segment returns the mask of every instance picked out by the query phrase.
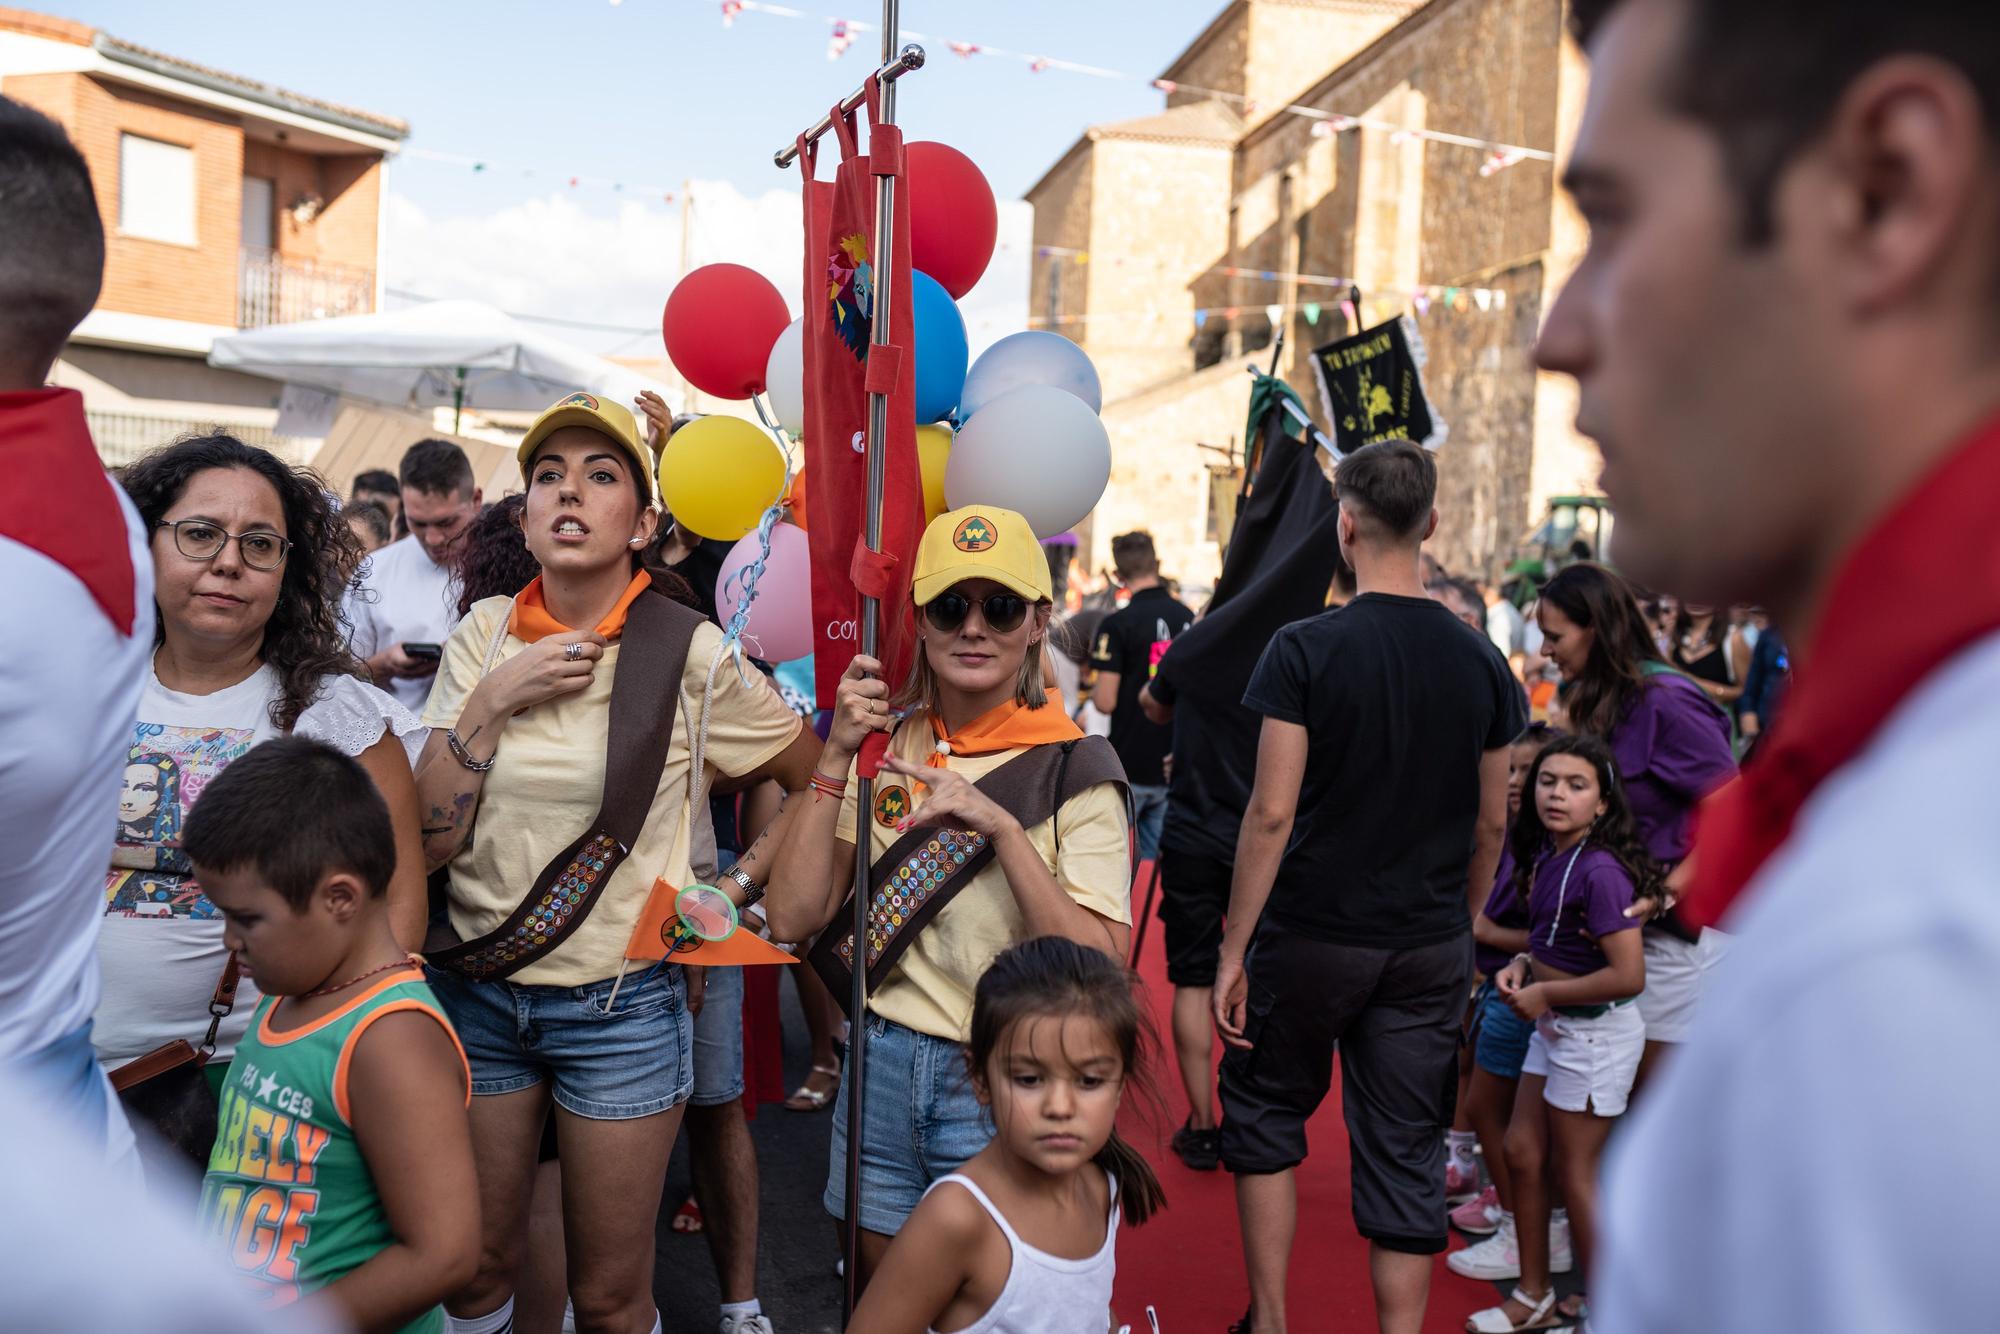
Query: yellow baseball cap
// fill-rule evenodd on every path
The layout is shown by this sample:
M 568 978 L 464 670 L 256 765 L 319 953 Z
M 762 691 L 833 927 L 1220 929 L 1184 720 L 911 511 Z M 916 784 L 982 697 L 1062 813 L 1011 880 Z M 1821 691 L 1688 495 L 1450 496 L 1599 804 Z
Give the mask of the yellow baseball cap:
M 1052 600 L 1052 585 L 1046 556 L 1028 522 L 1018 512 L 990 506 L 973 505 L 944 513 L 929 523 L 919 545 L 912 581 L 914 603 L 923 606 L 958 583 L 970 579 L 989 579 L 1032 601 Z
M 578 426 L 590 428 L 612 439 L 632 458 L 651 496 L 655 467 L 652 452 L 644 441 L 633 413 L 621 403 L 579 390 L 561 399 L 540 414 L 529 427 L 517 450 L 517 458 L 525 481 L 536 449 L 552 433 L 565 427 Z

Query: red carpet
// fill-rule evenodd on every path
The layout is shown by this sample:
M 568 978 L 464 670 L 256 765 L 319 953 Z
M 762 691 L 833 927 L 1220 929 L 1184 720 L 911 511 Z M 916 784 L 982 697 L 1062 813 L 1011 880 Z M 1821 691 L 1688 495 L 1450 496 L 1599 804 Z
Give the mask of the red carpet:
M 1144 1315 L 1147 1305 L 1155 1307 L 1163 1334 L 1222 1334 L 1248 1307 L 1248 1295 L 1231 1177 L 1224 1171 L 1198 1173 L 1188 1170 L 1167 1150 L 1166 1139 L 1188 1114 L 1171 1047 L 1171 987 L 1166 983 L 1164 933 L 1156 917 L 1147 930 L 1140 966 L 1163 1048 L 1154 1078 L 1171 1119 L 1163 1127 L 1146 1124 L 1136 1100 L 1127 1097 L 1120 1130 L 1156 1166 L 1168 1198 L 1168 1208 L 1143 1227 L 1121 1233 L 1114 1310 L 1138 1334 L 1151 1334 Z M 1374 1330 L 1374 1309 L 1368 1274 L 1368 1244 L 1355 1232 L 1350 1209 L 1348 1149 L 1336 1066 L 1335 1087 L 1308 1126 L 1311 1155 L 1297 1171 L 1300 1223 L 1289 1274 L 1289 1327 L 1298 1334 Z M 1453 1275 L 1439 1258 L 1434 1271 L 1425 1334 L 1456 1334 L 1472 1311 L 1494 1304 L 1494 1286 Z M 1143 863 L 1134 892 L 1137 914 L 1151 867 Z

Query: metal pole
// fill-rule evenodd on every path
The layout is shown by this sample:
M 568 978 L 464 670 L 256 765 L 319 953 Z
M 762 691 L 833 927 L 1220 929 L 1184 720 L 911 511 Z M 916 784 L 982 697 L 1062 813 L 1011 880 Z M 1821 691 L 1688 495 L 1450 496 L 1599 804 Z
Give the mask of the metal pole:
M 924 48 L 914 44 L 906 46 L 892 58 L 895 36 L 895 24 L 885 20 L 882 64 L 874 74 L 883 86 L 884 123 L 892 123 L 893 83 L 904 74 L 922 68 L 926 59 Z M 843 116 L 859 109 L 866 100 L 866 81 L 839 104 Z M 773 154 L 774 164 L 781 169 L 788 167 L 797 157 L 798 146 L 794 141 Z M 831 115 L 820 118 L 805 134 L 806 142 L 812 142 L 832 131 Z M 885 14 L 894 8 L 894 0 L 884 0 Z
M 456 369 L 454 391 L 454 419 L 453 434 L 460 434 L 462 412 L 465 384 L 465 369 L 461 367 Z
M 860 1165 L 864 1121 L 868 926 L 871 900 L 871 840 L 866 833 L 873 809 L 873 779 L 858 776 L 858 818 L 853 886 L 853 960 L 847 1078 L 848 1110 L 845 1191 L 847 1226 L 844 1238 L 845 1311 L 850 1319 L 860 1294 Z M 874 241 L 875 302 L 871 330 L 871 346 L 878 349 L 890 342 L 894 291 L 896 279 L 894 217 L 896 177 L 878 176 Z M 886 394 L 870 394 L 866 446 L 866 498 L 864 540 L 869 550 L 880 551 L 889 402 Z M 875 598 L 863 595 L 861 610 L 861 653 L 872 658 L 879 654 L 880 606 Z M 889 66 L 899 31 L 899 0 L 883 0 L 881 59 Z M 881 124 L 895 122 L 896 81 L 885 76 L 881 84 Z

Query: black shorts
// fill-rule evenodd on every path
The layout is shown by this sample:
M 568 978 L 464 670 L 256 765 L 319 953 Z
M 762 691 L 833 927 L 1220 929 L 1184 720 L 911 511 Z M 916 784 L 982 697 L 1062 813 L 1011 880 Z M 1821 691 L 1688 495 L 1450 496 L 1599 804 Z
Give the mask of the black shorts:
M 1330 1088 L 1333 1056 L 1338 1043 L 1343 1082 L 1343 1112 L 1351 1148 L 1352 1211 L 1358 1232 L 1390 1249 L 1423 1254 L 1443 1252 L 1447 1246 L 1443 1133 L 1453 1119 L 1458 1071 L 1457 1051 L 1474 960 L 1470 933 L 1436 944 L 1400 950 L 1325 943 L 1276 929 L 1267 922 L 1260 929 L 1248 956 L 1247 1051 L 1230 1048 L 1221 1064 L 1222 1152 L 1225 1165 L 1236 1174 L 1267 1174 L 1291 1169 L 1307 1157 L 1305 1125 Z
M 1159 862 L 1161 884 L 1160 917 L 1165 933 L 1168 979 L 1175 987 L 1210 988 L 1215 978 L 1225 915 L 1231 891 L 1232 865 L 1209 857 L 1163 849 Z

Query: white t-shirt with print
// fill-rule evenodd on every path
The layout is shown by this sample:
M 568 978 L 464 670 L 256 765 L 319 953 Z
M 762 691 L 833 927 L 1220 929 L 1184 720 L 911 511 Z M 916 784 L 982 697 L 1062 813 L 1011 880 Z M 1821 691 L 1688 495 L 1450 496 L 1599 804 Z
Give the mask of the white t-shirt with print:
M 201 696 L 168 690 L 148 671 L 122 779 L 98 948 L 102 987 L 93 1037 L 100 1062 L 112 1069 L 179 1037 L 198 1045 L 206 1030 L 209 1004 L 225 961 L 222 918 L 192 879 L 180 842 L 188 813 L 209 781 L 253 746 L 281 734 L 270 718 L 270 705 L 281 693 L 277 670 L 267 664 L 236 685 Z M 387 694 L 351 676 L 323 677 L 318 699 L 302 713 L 292 733 L 321 741 L 356 757 L 390 732 L 403 740 L 414 761 L 426 734 L 414 716 Z M 227 1060 L 250 1023 L 260 995 L 247 977 L 219 1031 L 215 1060 Z
M 433 562 L 418 538 L 411 534 L 371 554 L 363 566 L 359 579 L 346 598 L 346 613 L 353 627 L 350 645 L 356 656 L 365 660 L 394 645 L 405 643 L 444 643 L 458 621 L 456 581 L 450 567 Z M 436 677 L 430 675 L 391 680 L 387 691 L 414 714 L 423 711 Z

